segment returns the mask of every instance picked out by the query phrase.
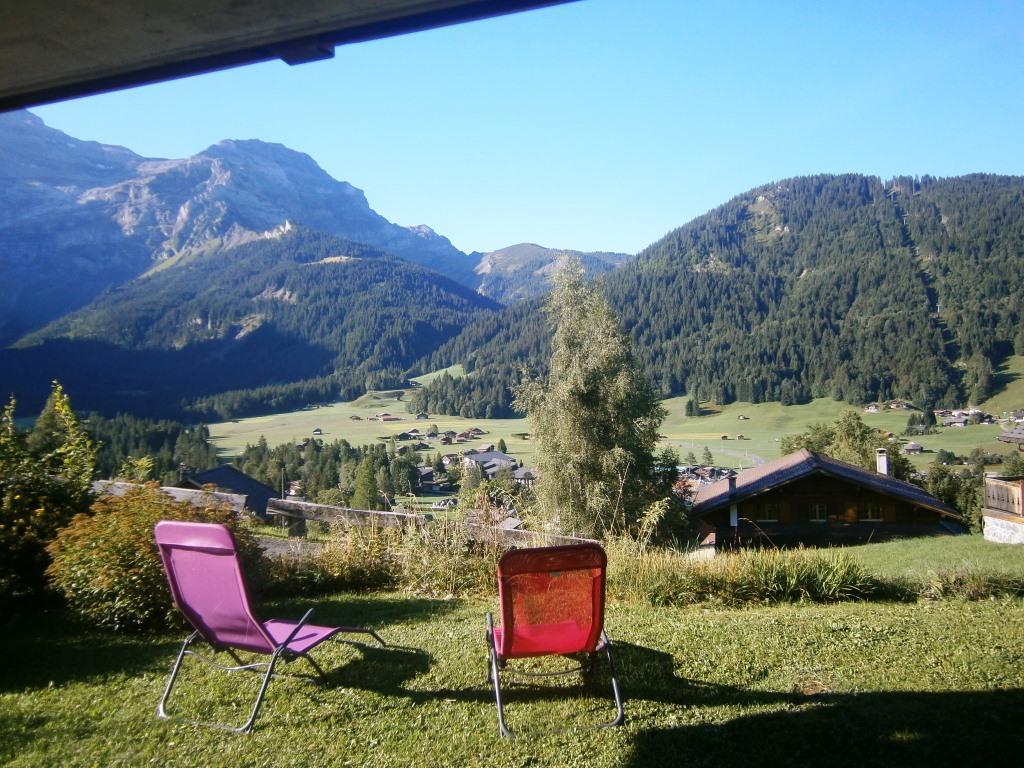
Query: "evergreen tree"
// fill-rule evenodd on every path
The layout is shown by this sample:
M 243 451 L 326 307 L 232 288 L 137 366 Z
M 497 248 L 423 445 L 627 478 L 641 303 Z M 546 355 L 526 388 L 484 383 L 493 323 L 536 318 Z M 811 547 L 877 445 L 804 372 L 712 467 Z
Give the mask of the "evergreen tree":
M 506 443 L 502 437 L 498 442 L 497 446 L 497 450 L 502 453 L 507 453 L 507 447 Z
M 353 508 L 375 510 L 381 507 L 374 463 L 371 456 L 364 456 L 356 469 L 354 487 L 351 503 Z
M 654 478 L 654 454 L 659 427 L 666 414 L 657 392 L 635 363 L 630 344 L 608 302 L 594 286 L 584 283 L 582 265 L 573 258 L 556 278 L 556 287 L 549 298 L 547 310 L 553 328 L 552 351 L 547 380 L 529 379 L 515 389 L 515 406 L 528 414 L 538 442 L 537 459 L 541 477 L 535 489 L 541 513 L 556 521 L 564 532 L 594 536 L 633 529 L 647 501 Z
M 702 466 L 706 466 L 709 467 L 714 465 L 714 459 L 709 447 L 705 446 L 702 453 L 701 462 Z
M 688 466 L 693 467 L 697 465 L 697 460 L 692 450 L 686 454 L 684 461 Z
M 784 437 L 781 442 L 781 450 L 785 454 L 804 448 L 814 452 L 822 453 L 837 459 L 872 471 L 876 469 L 876 450 L 881 448 L 886 450 L 890 475 L 900 480 L 912 480 L 915 476 L 914 468 L 908 458 L 900 453 L 898 446 L 890 441 L 877 430 L 865 424 L 857 411 L 848 408 L 833 424 L 813 424 L 807 432 Z

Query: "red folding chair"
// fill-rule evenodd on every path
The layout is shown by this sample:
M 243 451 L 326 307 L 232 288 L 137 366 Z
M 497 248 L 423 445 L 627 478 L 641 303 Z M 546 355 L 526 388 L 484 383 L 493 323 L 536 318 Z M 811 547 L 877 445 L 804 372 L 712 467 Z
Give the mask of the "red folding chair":
M 501 736 L 513 735 L 505 721 L 499 672 L 510 659 L 552 655 L 584 657 L 580 666 L 548 673 L 518 673 L 526 675 L 562 675 L 591 669 L 601 651 L 607 656 L 617 713 L 613 720 L 598 727 L 618 726 L 624 721 L 624 710 L 609 639 L 603 630 L 603 618 L 605 594 L 606 554 L 597 543 L 565 546 L 513 550 L 503 555 L 498 565 L 498 579 L 501 625 L 494 626 L 492 615 L 487 613 L 488 675 L 495 694 Z

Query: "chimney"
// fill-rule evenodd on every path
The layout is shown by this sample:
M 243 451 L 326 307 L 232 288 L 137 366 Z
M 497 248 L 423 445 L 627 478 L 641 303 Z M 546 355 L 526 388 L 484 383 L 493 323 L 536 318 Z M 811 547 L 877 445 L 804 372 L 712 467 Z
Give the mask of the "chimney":
M 888 476 L 889 472 L 887 450 L 884 448 L 878 448 L 876 451 L 876 469 L 879 474 Z
M 728 483 L 728 494 L 730 497 L 734 495 L 736 490 L 736 473 L 730 472 L 727 479 Z

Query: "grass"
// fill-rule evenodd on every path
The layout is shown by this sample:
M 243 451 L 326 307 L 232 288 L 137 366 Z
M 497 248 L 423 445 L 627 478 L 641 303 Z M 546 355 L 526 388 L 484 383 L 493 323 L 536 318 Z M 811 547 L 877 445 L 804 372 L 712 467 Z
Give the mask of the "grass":
M 998 389 L 997 393 L 978 406 L 997 417 L 1014 410 L 1024 409 L 1024 356 L 1009 356 L 996 372 L 996 385 Z
M 431 457 L 435 452 L 452 453 L 490 443 L 497 445 L 499 439 L 504 439 L 509 453 L 529 465 L 536 445 L 524 437 L 529 428 L 526 419 L 472 419 L 436 414 L 423 421 L 407 412 L 405 399 L 409 390 L 397 390 L 385 392 L 372 392 L 354 401 L 220 423 L 210 425 L 211 440 L 224 458 L 238 456 L 247 444 L 254 444 L 264 435 L 271 446 L 311 437 L 315 428 L 321 428 L 324 441 L 343 439 L 354 445 L 373 444 L 414 427 L 424 431 L 432 424 L 436 424 L 440 431 L 453 430 L 458 433 L 477 426 L 488 433 L 476 440 L 461 444 L 446 446 L 435 440 L 429 441 Z M 369 417 L 383 410 L 401 418 L 392 422 L 369 421 Z
M 1018 714 L 1024 710 L 1024 602 L 802 605 L 736 610 L 609 605 L 607 627 L 616 644 L 627 710 L 627 724 L 621 729 L 594 732 L 583 727 L 612 714 L 603 675 L 587 688 L 573 675 L 551 688 L 510 685 L 506 699 L 510 724 L 524 735 L 512 741 L 498 739 L 493 702 L 484 682 L 483 613 L 497 608 L 493 599 L 429 600 L 384 593 L 334 595 L 267 606 L 268 615 L 296 616 L 315 605 L 319 622 L 369 625 L 379 630 L 392 647 L 380 649 L 329 642 L 317 656 L 331 673 L 326 686 L 283 677 L 273 683 L 255 732 L 249 737 L 155 720 L 154 708 L 184 631 L 135 638 L 74 627 L 58 614 L 22 619 L 0 638 L 9 665 L 0 681 L 0 761 L 10 766 L 263 765 L 286 766 L 329 765 L 432 766 L 488 763 L 513 766 L 747 766 L 753 764 L 818 764 L 826 755 L 830 765 L 1015 765 L 1024 747 Z M 194 664 L 182 678 L 177 704 L 192 715 L 240 720 L 255 679 L 218 674 Z M 569 725 L 568 733 L 544 733 L 547 727 Z M 299 661 L 286 671 L 304 672 Z
M 450 429 L 459 432 L 475 426 L 489 432 L 482 439 L 457 446 L 443 446 L 432 440 L 430 452 L 452 452 L 504 439 L 509 453 L 529 466 L 533 460 L 536 444 L 522 436 L 530 430 L 527 419 L 470 419 L 434 414 L 424 421 L 407 412 L 405 401 L 412 389 L 369 393 L 354 401 L 209 425 L 212 439 L 223 458 L 238 456 L 248 442 L 255 444 L 262 434 L 272 446 L 311 436 L 314 428 L 322 428 L 324 440 L 345 439 L 356 445 L 371 444 L 411 428 L 437 424 L 441 431 Z M 781 437 L 805 431 L 811 424 L 832 422 L 850 405 L 824 397 L 802 405 L 784 406 L 779 403 L 734 403 L 724 406 L 702 405 L 703 416 L 685 417 L 685 396 L 664 400 L 669 415 L 662 426 L 663 444 L 676 448 L 683 457 L 690 451 L 699 459 L 706 446 L 712 453 L 717 465 L 743 468 L 779 457 Z M 940 449 L 966 456 L 978 445 L 993 453 L 1008 453 L 1013 447 L 995 440 L 1001 429 L 998 425 L 973 425 L 963 428 L 938 429 L 937 433 L 912 438 L 926 448 L 924 453 L 909 458 L 921 470 L 931 463 Z M 997 415 L 1010 408 L 1024 408 L 1024 357 L 1010 357 L 1000 375 L 1004 390 L 982 406 Z M 862 413 L 863 420 L 872 427 L 901 436 L 906 426 L 909 411 L 883 411 L 877 414 Z M 413 381 L 425 384 L 445 371 L 461 376 L 461 365 L 423 375 Z M 368 417 L 385 410 L 402 418 L 395 422 L 368 421 Z
M 987 541 L 980 535 L 962 535 L 964 536 L 908 539 L 848 548 L 844 551 L 857 559 L 871 572 L 885 578 L 907 578 L 918 581 L 937 571 L 982 570 L 1010 574 L 1024 579 L 1024 549 L 1018 546 Z

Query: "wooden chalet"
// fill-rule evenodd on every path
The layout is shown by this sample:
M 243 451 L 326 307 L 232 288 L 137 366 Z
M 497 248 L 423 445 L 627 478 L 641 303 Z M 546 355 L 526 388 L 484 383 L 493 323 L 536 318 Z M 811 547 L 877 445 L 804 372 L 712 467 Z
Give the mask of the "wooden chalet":
M 178 483 L 176 487 L 196 490 L 211 486 L 219 491 L 246 496 L 246 507 L 253 512 L 262 517 L 266 516 L 268 500 L 280 498 L 280 493 L 273 488 L 257 480 L 231 465 L 223 465 L 212 469 L 187 475 Z
M 850 544 L 904 537 L 959 533 L 965 530 L 962 520 L 955 510 L 915 485 L 802 449 L 759 467 L 752 468 L 698 488 L 690 514 L 692 523 L 704 542 L 721 549 L 739 546 L 776 546 Z
M 1011 444 L 1016 445 L 1019 451 L 1024 451 L 1024 425 L 1004 432 L 997 436 L 997 440 Z

